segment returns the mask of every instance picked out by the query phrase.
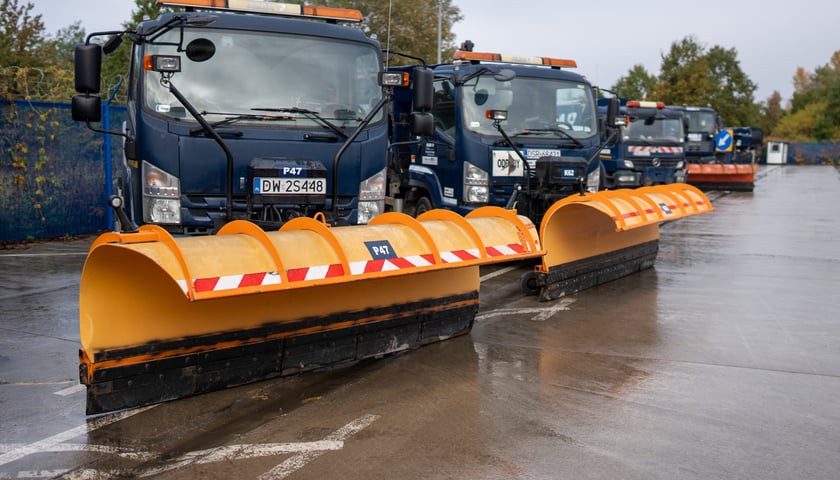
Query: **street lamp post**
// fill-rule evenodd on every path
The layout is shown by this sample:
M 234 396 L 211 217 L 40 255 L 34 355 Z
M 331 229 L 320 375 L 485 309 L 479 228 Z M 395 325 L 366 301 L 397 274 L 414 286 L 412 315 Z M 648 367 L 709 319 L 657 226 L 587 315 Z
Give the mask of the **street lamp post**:
M 438 20 L 437 43 L 437 64 L 441 64 L 442 32 L 442 6 L 443 0 L 438 0 Z

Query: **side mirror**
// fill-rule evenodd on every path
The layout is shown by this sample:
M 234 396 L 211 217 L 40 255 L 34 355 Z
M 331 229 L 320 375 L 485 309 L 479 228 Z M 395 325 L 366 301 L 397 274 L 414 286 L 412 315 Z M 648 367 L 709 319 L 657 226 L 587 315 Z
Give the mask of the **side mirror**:
M 412 112 L 410 119 L 411 129 L 412 135 L 423 136 L 432 136 L 435 130 L 434 117 L 430 112 Z
M 619 100 L 614 97 L 608 99 L 607 108 L 606 119 L 606 123 L 608 127 L 613 127 L 622 126 L 617 124 L 619 120 L 618 116 L 619 108 Z
M 100 80 L 102 49 L 100 45 L 96 44 L 77 44 L 74 49 L 75 77 L 75 89 L 77 93 L 90 94 L 98 94 L 100 91 Z
M 434 71 L 426 68 L 415 68 L 413 74 L 414 83 L 413 86 L 413 100 L 414 110 L 421 112 L 427 112 L 432 111 L 434 99 L 434 88 L 433 84 L 434 78 Z
M 76 121 L 91 122 L 101 122 L 101 100 L 99 96 L 77 95 L 73 95 L 71 102 L 71 110 L 72 120 Z
M 75 75 L 75 91 L 82 95 L 73 95 L 71 103 L 71 113 L 73 121 L 97 122 L 101 121 L 101 98 L 97 95 L 100 91 L 100 80 L 102 49 L 99 44 L 77 44 L 74 49 Z

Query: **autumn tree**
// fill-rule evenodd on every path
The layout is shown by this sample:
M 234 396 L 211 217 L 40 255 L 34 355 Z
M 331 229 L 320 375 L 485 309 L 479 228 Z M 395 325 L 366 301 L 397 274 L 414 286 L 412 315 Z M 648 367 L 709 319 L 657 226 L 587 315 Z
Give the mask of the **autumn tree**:
M 835 141 L 840 140 L 840 51 L 836 51 L 827 64 L 816 68 L 814 72 L 809 72 L 800 66 L 793 77 L 794 85 L 794 93 L 791 103 L 791 110 L 789 114 L 782 118 L 774 132 L 774 136 L 790 140 L 803 140 Z
M 780 93 L 774 90 L 773 92 L 761 106 L 761 112 L 759 126 L 764 132 L 766 137 L 772 135 L 773 130 L 779 122 L 785 113 L 782 103 L 782 98 Z
M 754 125 L 759 119 L 759 106 L 755 103 L 753 95 L 757 87 L 741 69 L 736 49 L 714 46 L 708 49 L 692 36 L 688 36 L 680 41 L 672 43 L 668 54 L 662 56 L 662 66 L 654 92 L 657 99 L 669 104 L 711 106 L 720 112 L 725 124 L 737 126 Z
M 41 15 L 32 15 L 33 4 L 29 2 L 21 6 L 17 0 L 0 0 L 0 66 L 4 67 L 11 66 L 44 66 L 48 64 L 48 59 L 44 57 L 45 38 L 44 27 Z
M 454 44 L 455 35 L 452 31 L 452 26 L 463 18 L 458 7 L 450 0 L 411 2 L 404 1 L 391 3 L 387 0 L 328 0 L 320 3 L 330 6 L 356 9 L 361 11 L 364 17 L 361 27 L 368 36 L 375 36 L 384 48 L 420 57 L 429 63 L 436 63 L 438 55 L 437 49 L 438 27 L 438 7 L 441 12 L 441 61 L 450 61 L 456 48 Z M 391 64 L 417 63 L 415 61 L 394 57 Z
M 657 80 L 656 77 L 647 72 L 642 64 L 636 64 L 630 70 L 627 75 L 619 78 L 610 89 L 620 97 L 630 99 L 637 99 L 642 100 L 647 99 L 652 93 Z
M 57 65 L 60 65 L 69 68 L 73 65 L 74 48 L 76 44 L 84 43 L 86 34 L 81 22 L 78 20 L 66 27 L 59 29 L 54 38 L 48 42 L 50 49 Z

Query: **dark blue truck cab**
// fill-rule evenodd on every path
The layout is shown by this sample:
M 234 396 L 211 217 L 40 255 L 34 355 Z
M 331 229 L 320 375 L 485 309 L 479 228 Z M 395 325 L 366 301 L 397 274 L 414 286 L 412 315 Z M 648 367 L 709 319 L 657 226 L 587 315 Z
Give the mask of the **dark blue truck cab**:
M 157 224 L 174 233 L 209 233 L 226 221 L 241 217 L 273 228 L 294 217 L 324 213 L 333 224 L 365 223 L 384 210 L 389 136 L 382 79 L 383 65 L 380 43 L 365 36 L 360 29 L 336 23 L 362 21 L 360 11 L 255 1 L 240 2 L 237 11 L 215 6 L 220 2 L 194 0 L 182 2 L 174 1 L 160 4 L 189 5 L 187 11 L 161 14 L 158 18 L 142 22 L 134 32 L 101 32 L 130 38 L 133 44 L 128 81 L 127 120 L 123 129 L 125 158 L 113 171 L 113 192 L 124 200 L 129 220 L 139 224 Z M 82 46 L 76 73 L 78 94 L 74 99 L 74 119 L 98 122 L 98 63 L 102 48 L 89 42 Z
M 685 152 L 685 122 L 682 112 L 667 108 L 663 102 L 637 101 L 622 101 L 618 115 L 626 117 L 626 125 L 622 126 L 614 141 L 607 144 L 601 152 L 601 159 L 605 172 L 604 184 L 606 188 L 633 188 L 641 186 L 685 182 L 686 157 Z M 599 112 L 603 117 L 607 113 L 606 99 L 599 99 Z
M 587 190 L 597 191 L 601 184 L 601 171 L 598 153 L 601 133 L 592 86 L 585 78 L 565 68 L 576 66 L 574 61 L 542 57 L 519 57 L 459 50 L 451 63 L 430 66 L 434 73 L 434 102 L 432 108 L 436 128 L 433 135 L 420 138 L 409 148 L 396 149 L 394 163 L 400 172 L 401 186 L 394 200 L 408 213 L 415 215 L 432 208 L 447 208 L 463 215 L 480 206 L 493 205 L 514 208 L 537 223 L 550 205 L 563 197 Z M 410 138 L 403 118 L 415 108 L 410 91 L 397 89 L 394 99 L 394 142 L 407 142 Z M 393 67 L 394 71 L 412 72 L 412 67 Z

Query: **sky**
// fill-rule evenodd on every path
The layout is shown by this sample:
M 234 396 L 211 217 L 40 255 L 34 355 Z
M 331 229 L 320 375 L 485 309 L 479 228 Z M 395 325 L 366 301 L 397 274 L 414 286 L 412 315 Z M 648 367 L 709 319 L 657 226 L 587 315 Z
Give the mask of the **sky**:
M 793 77 L 798 66 L 810 71 L 828 63 L 833 53 L 840 49 L 840 33 L 836 27 L 840 16 L 840 0 L 597 0 L 451 0 L 460 10 L 464 19 L 453 26 L 457 45 L 469 38 L 479 51 L 575 59 L 578 65 L 577 72 L 583 74 L 594 84 L 608 89 L 635 65 L 641 63 L 650 74 L 658 75 L 662 56 L 668 52 L 672 43 L 693 35 L 700 44 L 708 48 L 716 45 L 728 49 L 735 48 L 742 71 L 758 86 L 754 95 L 755 101 L 764 101 L 777 90 L 786 102 L 793 94 Z M 26 0 L 34 5 L 33 14 L 41 14 L 47 34 L 52 34 L 80 19 L 86 32 L 115 29 L 130 18 L 135 0 Z

